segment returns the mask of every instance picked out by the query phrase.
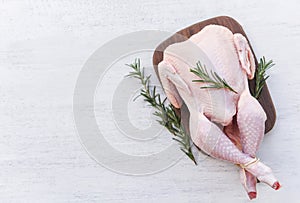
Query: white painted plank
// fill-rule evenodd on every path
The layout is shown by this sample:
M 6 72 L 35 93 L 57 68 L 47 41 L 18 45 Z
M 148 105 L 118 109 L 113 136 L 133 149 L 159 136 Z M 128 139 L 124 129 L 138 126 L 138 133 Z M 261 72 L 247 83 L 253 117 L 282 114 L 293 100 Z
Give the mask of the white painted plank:
M 258 187 L 258 199 L 254 202 L 280 202 L 285 201 L 296 202 L 299 185 L 299 153 L 300 139 L 299 135 L 300 105 L 299 55 L 300 25 L 299 2 L 295 0 L 278 2 L 270 1 L 195 1 L 140 1 L 136 0 L 120 1 L 93 1 L 39 0 L 33 1 L 1 0 L 0 5 L 0 133 L 0 202 L 227 202 L 248 202 L 247 197 L 240 184 L 237 169 L 229 164 L 207 158 L 196 167 L 185 158 L 169 169 L 157 174 L 141 177 L 120 175 L 106 169 L 90 158 L 81 145 L 76 132 L 72 110 L 72 100 L 75 83 L 79 72 L 90 55 L 105 42 L 123 34 L 138 30 L 153 29 L 173 32 L 204 19 L 220 15 L 230 15 L 239 21 L 244 27 L 258 57 L 263 55 L 276 61 L 276 68 L 270 70 L 269 88 L 277 110 L 278 118 L 275 128 L 266 136 L 259 153 L 260 157 L 271 166 L 283 185 L 281 191 L 274 191 L 261 183 Z M 112 137 L 113 144 L 124 151 L 138 154 L 138 143 L 125 142 L 123 138 Z M 161 142 L 168 142 L 166 138 L 152 143 L 148 152 L 162 148 Z M 147 124 L 148 120 L 140 120 L 134 117 L 136 124 Z M 132 147 L 136 144 L 136 152 Z M 112 129 L 106 128 L 107 133 Z

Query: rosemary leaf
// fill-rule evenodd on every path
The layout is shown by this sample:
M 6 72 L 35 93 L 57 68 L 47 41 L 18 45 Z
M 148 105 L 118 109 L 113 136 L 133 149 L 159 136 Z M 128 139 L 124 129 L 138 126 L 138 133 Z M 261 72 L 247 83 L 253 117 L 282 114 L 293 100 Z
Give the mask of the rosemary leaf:
M 255 73 L 255 90 L 253 96 L 257 99 L 258 99 L 265 84 L 267 79 L 270 77 L 268 76 L 266 76 L 266 71 L 275 65 L 272 60 L 269 60 L 267 63 L 265 58 L 263 55 L 263 58 L 260 58 L 260 61 L 258 65 L 257 69 Z
M 199 80 L 191 80 L 194 82 L 201 82 L 211 84 L 208 86 L 201 87 L 202 89 L 209 88 L 221 89 L 224 88 L 229 90 L 237 94 L 237 92 L 228 84 L 224 78 L 223 79 L 215 72 L 211 71 L 210 74 L 208 72 L 204 64 L 203 66 L 199 60 L 196 64 L 196 68 L 192 69 L 189 70 L 201 79 Z
M 140 92 L 140 96 L 144 96 L 144 101 L 148 103 L 151 106 L 157 110 L 152 114 L 160 118 L 156 121 L 161 125 L 167 128 L 167 130 L 175 136 L 174 140 L 178 142 L 181 146 L 181 150 L 197 165 L 197 163 L 193 154 L 191 145 L 192 141 L 190 135 L 186 131 L 181 123 L 180 117 L 176 114 L 175 109 L 171 104 L 164 104 L 167 98 L 161 99 L 161 95 L 156 92 L 156 85 L 151 90 L 150 85 L 150 79 L 151 75 L 145 76 L 144 72 L 144 68 L 140 64 L 140 59 L 136 59 L 134 63 L 130 64 L 125 64 L 130 67 L 134 70 L 128 74 L 127 77 L 132 77 L 138 79 L 142 85 Z

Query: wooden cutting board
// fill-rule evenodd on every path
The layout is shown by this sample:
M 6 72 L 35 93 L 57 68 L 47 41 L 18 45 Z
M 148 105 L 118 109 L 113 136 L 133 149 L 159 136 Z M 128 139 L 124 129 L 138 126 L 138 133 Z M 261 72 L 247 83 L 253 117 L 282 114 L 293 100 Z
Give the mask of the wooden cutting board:
M 203 21 L 190 26 L 179 31 L 175 34 L 161 43 L 156 49 L 153 55 L 153 63 L 156 74 L 159 77 L 157 70 L 157 66 L 163 59 L 163 51 L 171 44 L 184 41 L 201 30 L 206 26 L 212 24 L 221 25 L 226 27 L 230 29 L 234 33 L 240 33 L 246 37 L 248 41 L 252 51 L 254 55 L 256 66 L 257 68 L 258 62 L 252 48 L 248 38 L 241 25 L 237 21 L 230 17 L 226 16 L 220 16 Z M 259 100 L 260 103 L 264 109 L 267 115 L 267 119 L 265 125 L 265 133 L 269 132 L 273 127 L 275 123 L 276 117 L 276 113 L 267 85 L 265 85 L 261 93 Z M 183 105 L 180 110 L 177 111 L 179 115 L 182 114 L 182 120 L 184 125 L 188 130 L 189 113 L 186 105 Z M 251 92 L 253 92 L 255 87 L 255 79 L 249 81 L 249 87 Z

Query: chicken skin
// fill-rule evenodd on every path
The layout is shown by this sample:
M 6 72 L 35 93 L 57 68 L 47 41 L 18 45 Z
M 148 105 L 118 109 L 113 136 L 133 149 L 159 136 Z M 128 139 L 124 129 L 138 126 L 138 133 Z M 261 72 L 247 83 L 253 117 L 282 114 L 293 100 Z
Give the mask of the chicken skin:
M 266 115 L 263 109 L 259 103 L 250 93 L 248 85 L 248 79 L 253 79 L 255 72 L 255 64 L 253 54 L 245 37 L 239 33 L 233 34 L 230 30 L 225 27 L 217 25 L 208 25 L 199 32 L 190 37 L 189 39 L 183 42 L 173 44 L 165 49 L 163 61 L 158 64 L 158 71 L 162 86 L 170 103 L 176 108 L 180 108 L 184 102 L 187 106 L 190 113 L 189 124 L 191 139 L 198 147 L 213 157 L 231 162 L 240 166 L 241 181 L 250 199 L 256 198 L 256 179 L 268 184 L 275 189 L 279 189 L 280 185 L 278 181 L 273 174 L 271 169 L 256 158 L 256 153 L 261 142 L 264 136 Z M 200 78 L 195 75 L 189 70 L 194 67 L 199 60 L 205 66 L 207 70 L 215 72 L 229 84 L 236 91 L 234 92 L 224 88 L 219 89 L 215 88 L 200 88 L 209 86 L 204 82 L 192 82 Z M 231 141 L 230 137 L 237 137 L 240 141 L 240 148 Z

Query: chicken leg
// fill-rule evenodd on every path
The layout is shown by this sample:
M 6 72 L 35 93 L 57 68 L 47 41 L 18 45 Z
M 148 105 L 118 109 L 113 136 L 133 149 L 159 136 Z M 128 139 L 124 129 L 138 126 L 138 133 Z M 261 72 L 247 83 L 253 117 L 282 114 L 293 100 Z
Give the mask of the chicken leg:
M 220 129 L 220 128 L 210 121 L 208 120 L 200 109 L 198 109 L 196 105 L 191 105 L 194 103 L 189 103 L 188 107 L 190 112 L 190 131 L 191 137 L 194 143 L 205 152 L 210 155 L 216 158 L 228 161 L 232 163 L 242 165 L 246 165 L 252 162 L 253 158 L 249 155 L 241 152 Z M 168 98 L 173 106 L 178 106 L 178 102 L 180 97 L 177 93 L 178 91 L 181 92 L 181 95 L 190 96 L 193 94 L 185 82 L 180 76 L 174 68 L 167 63 L 162 63 L 159 67 L 159 72 L 161 77 L 165 78 L 162 82 L 165 92 L 167 92 Z M 265 182 L 271 186 L 273 186 L 277 181 L 270 170 L 270 168 L 260 162 L 253 165 L 249 165 L 252 167 L 245 167 L 245 169 L 249 171 L 259 179 L 264 182 Z M 173 88 L 176 87 L 175 91 L 171 91 L 167 88 Z M 186 94 L 182 94 L 183 91 Z

